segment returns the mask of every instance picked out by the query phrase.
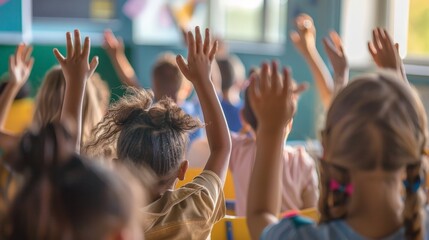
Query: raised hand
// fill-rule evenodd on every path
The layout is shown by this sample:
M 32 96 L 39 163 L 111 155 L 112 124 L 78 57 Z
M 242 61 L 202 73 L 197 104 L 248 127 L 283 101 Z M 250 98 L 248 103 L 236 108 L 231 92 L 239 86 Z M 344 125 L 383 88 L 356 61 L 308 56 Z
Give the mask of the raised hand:
M 312 51 L 316 50 L 316 29 L 314 25 L 313 20 L 309 15 L 305 14 L 300 14 L 295 20 L 296 27 L 296 31 L 291 32 L 290 37 L 295 46 L 303 55 L 309 55 Z
M 32 47 L 26 45 L 22 43 L 17 47 L 15 54 L 10 56 L 9 61 L 9 81 L 6 86 L 3 92 L 0 96 L 0 131 L 5 131 L 4 127 L 6 122 L 7 116 L 14 100 L 14 99 L 21 88 L 27 81 L 32 69 L 35 60 L 31 57 Z
M 259 239 L 264 229 L 269 225 L 278 222 L 277 217 L 280 208 L 281 182 L 277 180 L 282 176 L 282 157 L 283 148 L 288 129 L 287 126 L 291 120 L 296 110 L 296 98 L 293 92 L 293 84 L 290 71 L 284 67 L 283 72 L 283 77 L 281 77 L 278 71 L 278 64 L 272 61 L 271 69 L 267 63 L 262 64 L 261 74 L 252 74 L 249 90 L 249 100 L 258 123 L 258 127 L 256 133 L 256 153 L 254 166 L 250 181 L 252 188 L 248 195 L 247 202 L 247 223 L 252 239 Z
M 249 100 L 258 122 L 258 126 L 266 126 L 278 130 L 283 129 L 292 118 L 296 110 L 297 97 L 294 97 L 293 88 L 293 84 L 289 70 L 285 68 L 283 70 L 283 77 L 281 77 L 278 71 L 278 65 L 274 60 L 271 65 L 271 69 L 266 62 L 262 66 L 260 75 L 252 75 L 251 82 L 249 88 Z M 303 90 L 301 86 L 298 90 Z
M 92 61 L 88 63 L 89 59 L 90 49 L 90 40 L 87 36 L 84 41 L 83 50 L 81 44 L 81 39 L 79 30 L 74 30 L 74 45 L 72 42 L 71 33 L 69 32 L 66 33 L 67 54 L 65 58 L 58 49 L 54 48 L 54 54 L 58 61 L 61 66 L 67 85 L 75 85 L 79 83 L 85 84 L 88 78 L 93 74 L 95 70 L 98 65 L 98 57 L 93 57 Z
M 301 14 L 295 19 L 296 27 L 297 31 L 290 34 L 291 39 L 297 49 L 306 61 L 308 65 L 314 81 L 321 98 L 323 104 L 326 110 L 329 107 L 332 97 L 334 89 L 333 79 L 326 65 L 320 55 L 316 47 L 316 29 L 313 21 L 311 17 L 305 14 Z
M 181 55 L 178 55 L 176 59 L 179 67 L 184 76 L 195 85 L 201 83 L 210 79 L 211 75 L 211 66 L 217 51 L 218 43 L 216 40 L 212 46 L 211 44 L 210 33 L 209 29 L 205 29 L 205 34 L 204 43 L 200 32 L 200 28 L 196 26 L 195 31 L 195 38 L 190 30 L 187 35 L 188 49 L 188 58 L 186 63 L 184 59 Z
M 210 150 L 210 155 L 208 160 L 204 169 L 209 170 L 217 174 L 224 184 L 229 164 L 230 153 L 231 149 L 231 141 L 227 124 L 213 84 L 211 80 L 211 66 L 217 50 L 217 40 L 211 47 L 210 38 L 210 32 L 206 28 L 204 43 L 200 32 L 200 27 L 195 27 L 195 39 L 191 31 L 187 33 L 188 45 L 188 57 L 187 64 L 181 55 L 177 56 L 176 61 L 181 71 L 187 79 L 191 81 L 194 86 L 200 102 L 204 117 L 204 121 L 208 123 L 205 127 Z
M 382 68 L 388 68 L 400 71 L 401 65 L 401 60 L 397 48 L 395 47 L 391 38 L 387 31 L 380 28 L 373 29 L 373 37 L 372 42 L 368 42 L 368 49 L 376 65 Z
M 119 54 L 125 54 L 124 45 L 123 40 L 120 38 L 116 38 L 116 37 L 112 32 L 111 30 L 105 30 L 104 34 L 104 38 L 103 47 L 107 53 L 110 57 L 115 57 Z
M 61 121 L 70 125 L 70 132 L 74 133 L 73 139 L 76 144 L 76 148 L 77 152 L 80 152 L 80 145 L 82 122 L 82 109 L 84 93 L 87 81 L 94 72 L 98 64 L 98 57 L 94 57 L 89 64 L 90 44 L 89 36 L 85 38 L 84 44 L 82 49 L 79 30 L 74 30 L 74 43 L 73 45 L 71 35 L 68 31 L 66 34 L 67 56 L 65 57 L 56 49 L 54 49 L 54 54 L 61 66 L 66 82 L 66 86 L 61 114 Z
M 22 43 L 17 47 L 15 54 L 10 56 L 9 61 L 9 77 L 10 83 L 17 87 L 18 91 L 27 81 L 32 69 L 34 62 L 34 58 L 31 57 L 31 55 L 33 48 Z
M 334 72 L 334 86 L 336 90 L 342 89 L 344 87 L 348 84 L 349 68 L 347 58 L 344 51 L 342 42 L 340 37 L 337 32 L 333 31 L 330 34 L 330 36 L 323 39 L 324 48 L 332 65 Z

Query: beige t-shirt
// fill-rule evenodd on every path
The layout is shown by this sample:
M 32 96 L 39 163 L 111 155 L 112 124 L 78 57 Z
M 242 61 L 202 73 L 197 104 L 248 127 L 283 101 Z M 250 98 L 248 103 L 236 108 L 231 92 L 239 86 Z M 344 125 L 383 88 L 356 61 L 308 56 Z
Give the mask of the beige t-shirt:
M 144 231 L 146 240 L 157 239 L 210 239 L 210 234 L 214 223 L 215 223 L 224 217 L 226 212 L 225 203 L 221 180 L 215 173 L 205 170 L 191 182 L 174 191 L 166 191 L 163 196 L 143 209 L 145 213 L 145 222 Z

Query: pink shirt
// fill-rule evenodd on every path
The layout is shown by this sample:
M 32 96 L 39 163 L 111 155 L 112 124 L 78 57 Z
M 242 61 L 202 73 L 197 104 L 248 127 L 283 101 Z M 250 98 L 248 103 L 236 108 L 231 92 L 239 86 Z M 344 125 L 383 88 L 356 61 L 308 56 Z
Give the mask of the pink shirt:
M 295 147 L 285 146 L 283 157 L 284 162 L 283 175 L 281 180 L 283 184 L 282 201 L 281 208 L 279 213 L 288 210 L 296 210 L 315 207 L 317 206 L 318 196 L 319 192 L 318 187 L 318 177 L 314 160 L 308 154 L 303 147 Z M 235 210 L 237 216 L 245 216 L 248 190 L 251 174 L 255 160 L 256 148 L 256 141 L 247 135 L 241 134 L 237 134 L 231 133 L 232 145 L 232 149 L 230 163 L 229 167 L 233 175 L 236 197 Z

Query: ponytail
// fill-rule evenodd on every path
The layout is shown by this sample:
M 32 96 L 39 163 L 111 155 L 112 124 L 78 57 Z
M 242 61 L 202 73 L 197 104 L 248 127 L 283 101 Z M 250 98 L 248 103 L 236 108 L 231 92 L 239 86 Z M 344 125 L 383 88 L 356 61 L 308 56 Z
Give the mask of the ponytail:
M 405 187 L 406 195 L 404 203 L 404 209 L 403 213 L 405 232 L 405 236 L 407 240 L 422 240 L 424 236 L 423 225 L 423 220 L 424 216 L 423 209 L 423 202 L 420 184 L 424 184 L 424 178 L 421 177 L 421 163 L 417 164 L 411 164 L 406 167 L 406 179 L 404 182 Z

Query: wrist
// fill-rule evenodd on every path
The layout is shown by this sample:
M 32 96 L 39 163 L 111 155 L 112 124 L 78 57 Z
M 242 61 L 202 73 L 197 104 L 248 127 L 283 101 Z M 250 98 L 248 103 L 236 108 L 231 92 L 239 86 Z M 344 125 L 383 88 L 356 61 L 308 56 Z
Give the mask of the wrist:
M 284 131 L 284 126 L 280 124 L 259 124 L 257 128 L 257 135 L 260 135 L 261 133 L 266 134 L 268 134 L 272 136 L 283 136 L 284 134 L 283 129 Z
M 212 81 L 211 77 L 207 76 L 208 77 L 202 77 L 191 81 L 195 88 L 199 88 L 214 87 L 214 85 Z

